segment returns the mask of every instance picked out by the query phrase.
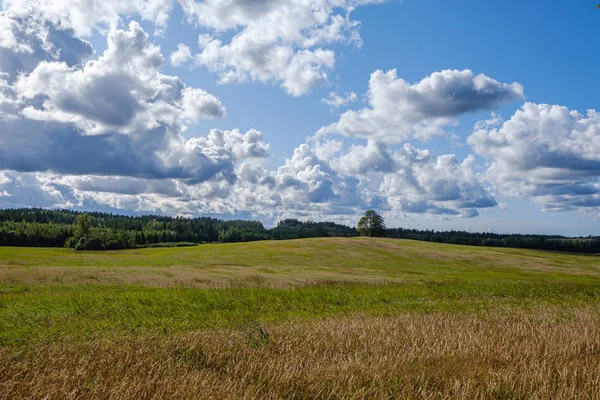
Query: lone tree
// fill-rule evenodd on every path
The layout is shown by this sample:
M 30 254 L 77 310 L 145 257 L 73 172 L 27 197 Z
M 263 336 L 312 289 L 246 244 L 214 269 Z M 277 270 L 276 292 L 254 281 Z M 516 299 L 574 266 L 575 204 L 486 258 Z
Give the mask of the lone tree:
M 385 225 L 383 217 L 374 210 L 368 210 L 365 214 L 360 220 L 358 224 L 357 229 L 362 236 L 368 236 L 373 237 L 382 235 L 385 229 Z

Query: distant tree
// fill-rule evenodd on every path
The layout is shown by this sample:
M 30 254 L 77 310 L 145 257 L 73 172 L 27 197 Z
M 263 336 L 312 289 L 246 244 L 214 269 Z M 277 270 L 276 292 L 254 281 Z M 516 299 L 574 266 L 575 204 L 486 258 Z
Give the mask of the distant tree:
M 383 217 L 374 210 L 368 210 L 365 214 L 360 220 L 358 224 L 357 229 L 361 235 L 370 237 L 379 236 L 383 235 L 385 230 L 385 225 Z
M 74 237 L 77 239 L 84 238 L 88 236 L 92 225 L 92 218 L 86 213 L 78 215 L 74 223 Z

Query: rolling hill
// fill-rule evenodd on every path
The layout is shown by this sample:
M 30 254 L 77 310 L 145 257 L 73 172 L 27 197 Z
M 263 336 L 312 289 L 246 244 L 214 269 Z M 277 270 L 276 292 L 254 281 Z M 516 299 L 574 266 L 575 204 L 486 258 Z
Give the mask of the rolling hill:
M 600 374 L 600 257 L 592 255 L 450 245 L 403 240 L 354 237 L 203 245 L 194 247 L 85 252 L 56 248 L 0 247 L 0 399 L 19 398 L 402 398 L 476 397 L 480 398 L 589 397 L 600 395 L 597 379 Z

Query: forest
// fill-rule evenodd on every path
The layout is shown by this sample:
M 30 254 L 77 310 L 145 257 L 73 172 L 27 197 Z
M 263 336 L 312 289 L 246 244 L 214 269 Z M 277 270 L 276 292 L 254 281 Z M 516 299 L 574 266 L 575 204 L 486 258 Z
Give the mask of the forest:
M 268 229 L 259 221 L 223 220 L 206 217 L 193 218 L 171 217 L 154 215 L 132 216 L 95 212 L 85 213 L 67 210 L 50 210 L 33 208 L 0 210 L 0 246 L 67 247 L 83 250 L 114 250 L 131 248 L 169 246 L 190 246 L 205 243 L 245 242 L 261 240 L 279 240 L 318 237 L 348 237 L 361 235 L 356 228 L 331 222 L 300 221 L 296 219 L 286 219 L 279 221 L 275 227 Z M 443 231 L 396 228 L 387 228 L 378 232 L 376 236 L 465 245 L 522 248 L 587 253 L 600 253 L 600 237 L 594 236 L 574 238 L 555 235 L 476 233 L 460 231 Z

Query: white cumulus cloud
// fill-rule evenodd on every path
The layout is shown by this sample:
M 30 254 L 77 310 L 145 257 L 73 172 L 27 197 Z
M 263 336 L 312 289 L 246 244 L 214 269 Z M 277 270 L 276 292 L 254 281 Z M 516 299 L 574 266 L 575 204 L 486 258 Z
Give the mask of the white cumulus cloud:
M 394 69 L 387 72 L 379 70 L 371 74 L 367 96 L 370 106 L 356 111 L 352 110 L 344 112 L 336 122 L 320 130 L 320 134 L 338 133 L 347 136 L 376 140 L 389 143 L 400 143 L 411 138 L 426 139 L 443 133 L 443 128 L 454 122 L 457 117 L 465 113 L 495 108 L 510 101 L 523 97 L 523 87 L 517 83 L 508 84 L 499 82 L 482 74 L 476 75 L 471 70 L 446 70 L 434 73 L 413 85 L 397 76 L 397 71 Z
M 547 210 L 575 210 L 586 212 L 597 210 L 600 205 L 600 116 L 596 110 L 590 110 L 585 114 L 557 105 L 527 103 L 505 122 L 496 120 L 476 124 L 475 130 L 468 140 L 476 153 L 489 161 L 488 178 L 504 195 L 519 198 L 531 198 Z
M 345 107 L 357 101 L 358 97 L 355 92 L 348 92 L 343 95 L 339 95 L 334 92 L 330 92 L 328 97 L 321 99 L 321 101 L 332 109 L 336 110 L 342 107 Z
M 190 47 L 184 44 L 180 43 L 178 46 L 177 50 L 171 53 L 170 58 L 171 64 L 176 67 L 184 65 L 192 59 L 192 55 Z
M 13 12 L 30 15 L 37 19 L 42 19 L 65 29 L 71 29 L 79 36 L 91 36 L 94 30 L 99 26 L 111 29 L 118 28 L 123 15 L 137 14 L 144 20 L 153 22 L 159 30 L 164 29 L 168 22 L 173 5 L 173 0 L 4 0 L 4 8 Z
M 199 39 L 201 50 L 196 56 L 197 64 L 217 73 L 223 83 L 246 81 L 270 82 L 279 84 L 292 96 L 305 95 L 315 86 L 328 81 L 328 72 L 335 66 L 335 52 L 326 47 L 336 43 L 344 43 L 360 46 L 359 23 L 350 19 L 350 12 L 357 6 L 383 1 L 362 0 L 310 0 L 304 1 L 286 0 L 258 1 L 236 0 L 206 0 L 201 2 L 182 0 L 181 5 L 188 15 L 198 24 L 214 31 L 217 36 L 202 34 Z M 229 31 L 237 32 L 230 40 L 223 42 L 217 35 Z

